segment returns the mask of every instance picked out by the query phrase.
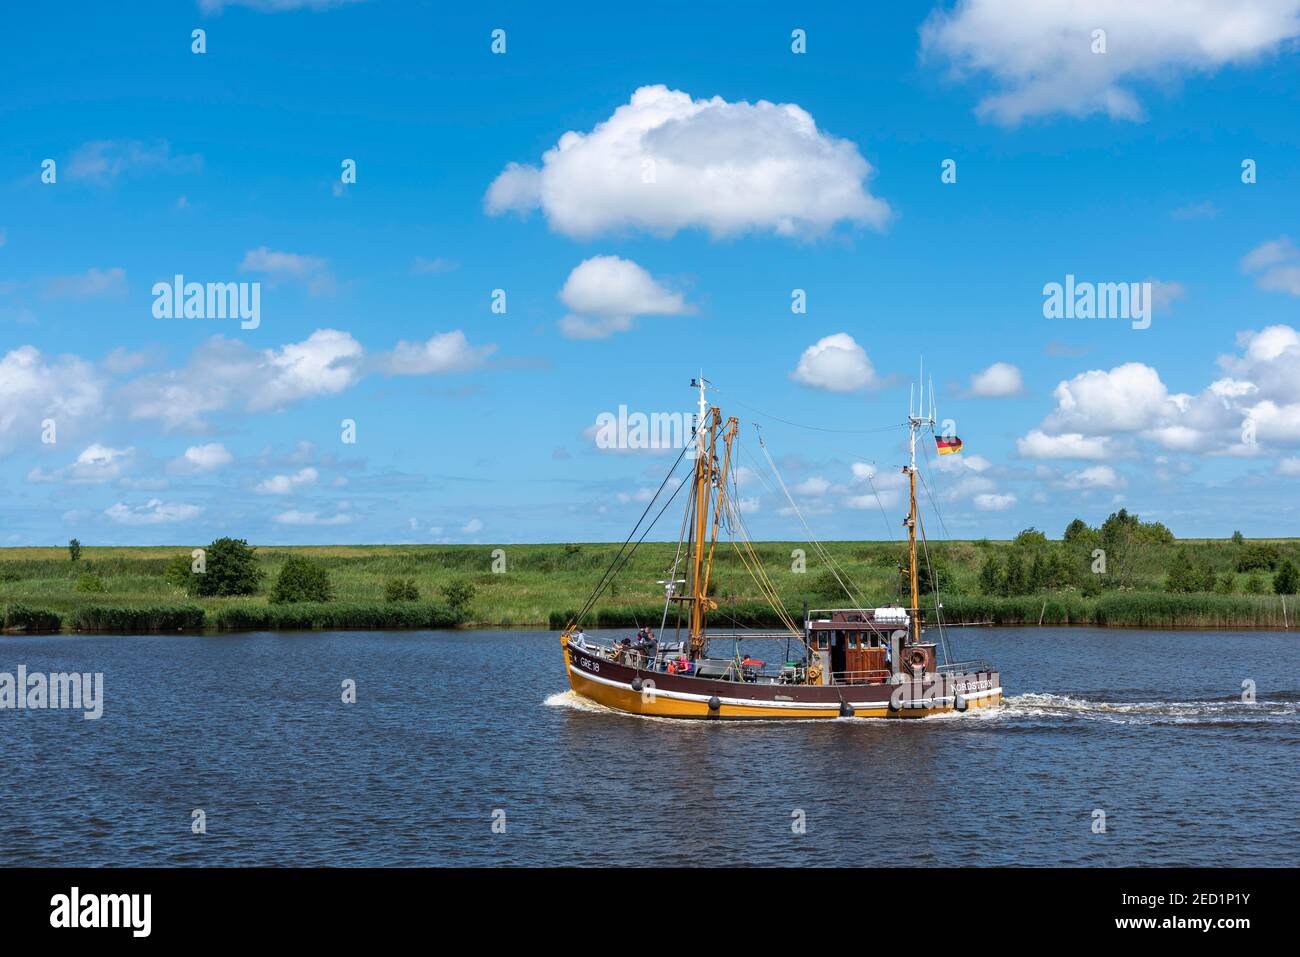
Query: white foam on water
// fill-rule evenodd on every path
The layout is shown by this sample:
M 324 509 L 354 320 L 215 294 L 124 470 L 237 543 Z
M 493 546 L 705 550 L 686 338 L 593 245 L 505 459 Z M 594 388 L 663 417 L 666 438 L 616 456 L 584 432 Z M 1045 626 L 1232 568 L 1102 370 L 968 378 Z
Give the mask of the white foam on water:
M 1204 723 L 1290 721 L 1300 717 L 1296 702 L 1261 699 L 1253 703 L 1236 700 L 1100 702 L 1066 695 L 1026 693 L 1004 699 L 1003 713 L 1008 717 L 1071 717 L 1125 724 L 1176 723 Z
M 565 691 L 552 694 L 545 699 L 543 705 L 550 707 L 561 707 L 581 711 L 611 713 L 616 713 L 614 709 L 609 708 L 584 697 L 570 689 Z

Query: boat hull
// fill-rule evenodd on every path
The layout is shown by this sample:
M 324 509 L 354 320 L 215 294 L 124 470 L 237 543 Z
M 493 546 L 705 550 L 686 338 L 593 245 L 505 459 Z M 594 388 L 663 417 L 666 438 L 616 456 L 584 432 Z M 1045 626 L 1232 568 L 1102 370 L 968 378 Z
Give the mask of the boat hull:
M 638 715 L 709 720 L 778 719 L 833 719 L 851 715 L 859 717 L 919 718 L 944 713 L 999 706 L 1002 696 L 999 672 L 989 671 L 934 675 L 898 684 L 823 686 L 768 684 L 714 680 L 644 671 L 604 657 L 564 646 L 566 670 L 574 693 L 612 709 Z

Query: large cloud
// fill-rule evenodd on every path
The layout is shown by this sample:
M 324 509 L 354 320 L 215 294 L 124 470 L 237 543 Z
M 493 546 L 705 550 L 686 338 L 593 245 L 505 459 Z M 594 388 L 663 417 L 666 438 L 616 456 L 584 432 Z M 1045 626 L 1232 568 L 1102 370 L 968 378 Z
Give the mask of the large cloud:
M 124 386 L 121 393 L 132 418 L 158 420 L 165 428 L 200 427 L 206 414 L 237 406 L 252 412 L 277 410 L 302 399 L 339 393 L 359 380 L 363 348 L 349 333 L 323 328 L 299 343 L 290 343 L 278 349 L 254 350 L 243 343 L 217 336 L 197 347 L 186 368 L 144 376 Z
M 1135 449 L 1137 442 L 1147 442 L 1169 451 L 1254 456 L 1300 445 L 1300 332 L 1290 326 L 1278 325 L 1238 335 L 1239 354 L 1220 356 L 1218 365 L 1229 374 L 1211 382 L 1197 393 L 1171 393 L 1153 367 L 1131 362 L 1106 371 L 1092 369 L 1060 383 L 1054 392 L 1056 406 L 1039 427 L 1017 441 L 1020 454 L 1034 458 L 1091 459 L 1109 458 Z
M 936 11 L 921 28 L 922 50 L 949 59 L 957 76 L 988 74 L 1001 89 L 983 98 L 976 112 L 1003 124 L 1015 124 L 1028 117 L 1059 112 L 1079 116 L 1102 113 L 1117 119 L 1139 119 L 1143 112 L 1132 88 L 1137 81 L 1166 80 L 1191 72 L 1211 72 L 1227 64 L 1246 62 L 1277 50 L 1285 41 L 1300 36 L 1300 0 L 1088 0 L 960 0 L 953 9 Z M 1106 32 L 1106 53 L 1094 53 L 1092 33 L 1099 28 Z
M 95 418 L 103 401 L 104 382 L 91 364 L 74 356 L 47 358 L 33 346 L 28 345 L 12 350 L 0 358 L 0 451 L 7 449 L 21 437 L 35 442 L 39 439 L 42 420 L 54 419 L 56 439 L 66 429 L 75 429 L 81 420 Z
M 890 216 L 888 204 L 870 194 L 863 185 L 872 170 L 853 143 L 823 133 L 808 112 L 795 104 L 695 99 L 687 93 L 658 85 L 639 88 L 628 102 L 588 133 L 569 131 L 542 157 L 541 167 L 511 163 L 492 183 L 484 201 L 489 214 L 542 209 L 554 230 L 579 239 L 630 229 L 669 236 L 684 228 L 701 227 L 716 237 L 766 229 L 787 236 L 818 235 L 842 220 L 881 228 Z
M 1155 369 L 1140 363 L 1130 362 L 1109 371 L 1092 370 L 1060 383 L 1053 394 L 1058 406 L 1045 422 L 1046 431 L 1051 433 L 1074 432 L 1101 434 L 1141 430 L 1153 426 L 1168 409 L 1169 393 Z
M 582 262 L 571 272 L 559 294 L 560 298 L 573 312 L 560 321 L 561 331 L 570 338 L 605 338 L 616 332 L 626 331 L 632 327 L 634 317 L 642 315 L 676 315 L 691 311 L 683 297 L 655 280 L 646 270 L 634 262 L 615 256 L 596 256 Z

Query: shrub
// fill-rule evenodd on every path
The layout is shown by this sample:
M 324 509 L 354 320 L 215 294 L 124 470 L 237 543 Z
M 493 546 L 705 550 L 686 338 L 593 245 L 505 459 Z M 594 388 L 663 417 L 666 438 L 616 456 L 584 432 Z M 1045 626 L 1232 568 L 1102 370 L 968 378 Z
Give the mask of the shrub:
M 1276 567 L 1280 557 L 1279 549 L 1274 545 L 1262 543 L 1252 543 L 1243 546 L 1237 558 L 1236 569 L 1240 572 L 1272 570 Z
M 19 603 L 11 603 L 5 607 L 3 617 L 3 627 L 7 630 L 22 630 L 30 632 L 54 632 L 61 630 L 62 620 L 58 614 L 50 610 L 33 608 Z
M 72 628 L 77 631 L 136 633 L 144 632 L 201 631 L 205 623 L 205 614 L 203 608 L 193 605 L 118 606 L 87 605 L 77 610 L 73 615 Z
M 414 580 L 410 578 L 394 578 L 386 581 L 385 586 L 385 600 L 389 602 L 411 602 L 419 600 L 419 592 Z
M 942 592 L 953 592 L 955 581 L 949 570 L 945 555 L 936 548 L 930 549 L 928 560 L 922 543 L 918 540 L 917 549 L 917 568 L 918 593 L 925 595 L 934 593 L 937 587 Z M 905 550 L 898 560 L 899 578 L 899 594 L 910 595 L 910 577 L 908 569 L 909 556 Z M 854 584 L 845 576 L 850 585 Z
M 1186 548 L 1180 548 L 1171 561 L 1165 587 L 1166 592 L 1183 593 L 1209 592 L 1215 589 L 1215 573 L 1208 561 L 1203 558 L 1193 561 Z
M 191 558 L 186 555 L 177 555 L 168 561 L 164 569 L 163 577 L 166 582 L 172 585 L 183 589 L 188 594 L 195 594 L 198 589 L 198 576 L 193 573 Z
M 268 599 L 274 604 L 309 602 L 328 602 L 334 599 L 333 589 L 328 573 L 323 565 L 301 556 L 293 556 L 285 560 Z
M 475 587 L 472 583 L 463 581 L 455 581 L 441 588 L 441 593 L 448 606 L 454 611 L 462 614 L 467 613 L 476 593 Z
M 204 574 L 196 575 L 196 593 L 204 597 L 244 595 L 255 594 L 260 586 L 263 573 L 257 564 L 253 548 L 249 547 L 246 540 L 223 537 L 212 542 L 206 549 Z
M 80 593 L 99 594 L 105 593 L 107 590 L 102 579 L 96 574 L 89 572 L 81 574 L 75 586 L 75 591 Z
M 996 595 L 1000 593 L 1002 586 L 1002 575 L 1000 565 L 995 554 L 990 554 L 985 560 L 979 572 L 979 589 L 983 595 Z
M 1295 595 L 1300 588 L 1300 572 L 1294 563 L 1287 559 L 1282 562 L 1277 573 L 1274 577 L 1273 581 L 1274 593 L 1281 595 Z
M 81 556 L 82 546 L 78 539 L 74 538 L 69 540 L 68 546 L 69 558 L 71 562 L 77 562 Z
M 1046 535 L 1035 528 L 1031 527 L 1021 531 L 1014 540 L 1014 545 L 1032 546 L 1047 545 L 1047 540 Z

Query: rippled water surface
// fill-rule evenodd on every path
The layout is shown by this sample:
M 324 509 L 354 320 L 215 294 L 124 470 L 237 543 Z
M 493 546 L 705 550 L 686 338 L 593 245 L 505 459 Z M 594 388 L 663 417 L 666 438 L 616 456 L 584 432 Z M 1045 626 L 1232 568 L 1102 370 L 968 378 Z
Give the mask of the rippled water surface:
M 86 721 L 77 712 L 0 711 L 0 864 L 384 865 L 493 864 L 926 864 L 1293 865 L 1300 850 L 1300 645 L 1295 634 L 1109 631 L 1085 629 L 975 629 L 953 633 L 958 657 L 984 657 L 999 664 L 1008 701 L 1000 710 L 906 722 L 879 719 L 737 724 L 635 718 L 586 704 L 568 692 L 555 635 L 538 632 L 333 633 L 190 637 L 0 637 L 0 672 L 102 671 L 106 702 L 102 719 Z M 356 680 L 358 703 L 341 703 L 343 679 Z M 206 812 L 207 834 L 190 833 L 193 810 Z M 1257 703 L 1241 701 L 1246 679 L 1255 684 Z M 1092 833 L 1096 810 L 1105 811 L 1106 833 Z M 793 833 L 801 811 L 806 833 Z

